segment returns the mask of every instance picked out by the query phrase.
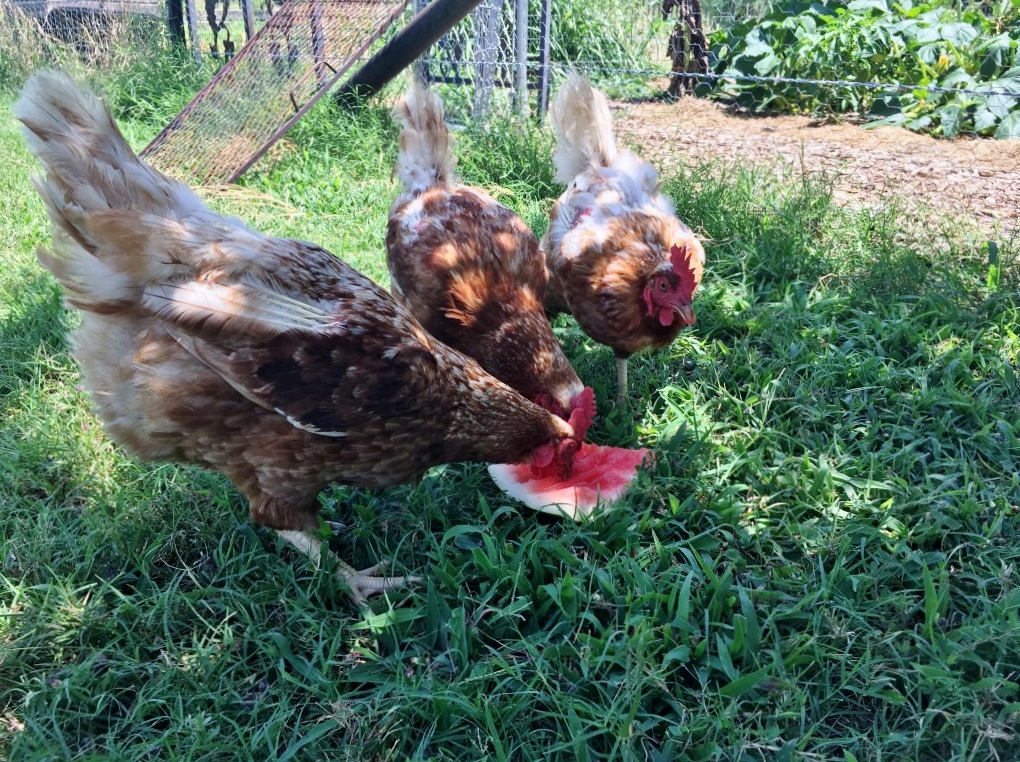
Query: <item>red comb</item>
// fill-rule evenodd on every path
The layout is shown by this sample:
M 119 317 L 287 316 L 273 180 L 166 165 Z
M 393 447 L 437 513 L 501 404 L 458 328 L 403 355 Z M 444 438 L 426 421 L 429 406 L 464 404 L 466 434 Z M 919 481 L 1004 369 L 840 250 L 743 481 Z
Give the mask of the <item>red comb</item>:
M 596 414 L 596 407 L 593 388 L 585 387 L 571 402 L 573 409 L 569 418 L 568 422 L 574 430 L 579 440 L 584 440 L 587 430 L 590 426 Z
M 679 290 L 682 298 L 689 302 L 692 298 L 697 285 L 695 270 L 688 246 L 679 246 L 674 244 L 671 248 L 670 261 L 674 271 L 679 278 Z

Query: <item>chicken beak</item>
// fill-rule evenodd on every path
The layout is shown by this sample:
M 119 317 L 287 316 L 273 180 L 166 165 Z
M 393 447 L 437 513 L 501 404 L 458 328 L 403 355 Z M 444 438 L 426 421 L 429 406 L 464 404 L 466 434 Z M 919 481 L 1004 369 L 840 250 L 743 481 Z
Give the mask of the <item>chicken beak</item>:
M 692 304 L 686 304 L 684 305 L 674 305 L 673 308 L 674 313 L 678 316 L 682 324 L 689 326 L 694 326 L 696 319 Z

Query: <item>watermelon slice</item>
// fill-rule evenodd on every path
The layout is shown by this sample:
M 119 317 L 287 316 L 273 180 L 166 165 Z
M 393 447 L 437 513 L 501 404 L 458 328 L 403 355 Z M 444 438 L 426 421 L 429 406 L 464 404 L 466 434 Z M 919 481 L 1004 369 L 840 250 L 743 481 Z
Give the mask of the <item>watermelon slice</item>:
M 556 515 L 565 515 L 576 520 L 591 515 L 598 505 L 608 506 L 617 500 L 626 490 L 635 477 L 638 467 L 651 455 L 647 449 L 634 450 L 596 445 L 581 441 L 580 446 L 565 448 L 557 453 L 550 444 L 535 452 L 529 462 L 518 464 L 492 464 L 488 469 L 491 477 L 502 490 L 535 510 Z M 574 400 L 569 422 L 580 440 L 584 438 L 595 414 L 594 392 L 586 387 Z
M 646 458 L 651 461 L 651 453 L 645 448 L 635 450 L 582 443 L 566 467 L 561 463 L 553 462 L 545 466 L 538 466 L 531 463 L 489 465 L 488 470 L 495 483 L 505 492 L 535 510 L 555 515 L 565 515 L 575 520 L 590 516 L 599 504 L 606 508 L 620 498 L 635 478 L 638 468 Z

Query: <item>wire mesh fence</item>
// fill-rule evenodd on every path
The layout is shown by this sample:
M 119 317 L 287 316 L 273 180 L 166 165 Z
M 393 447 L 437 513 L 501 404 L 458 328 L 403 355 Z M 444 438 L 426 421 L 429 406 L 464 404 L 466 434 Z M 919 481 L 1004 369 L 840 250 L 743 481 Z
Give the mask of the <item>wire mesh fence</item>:
M 207 56 L 212 62 L 229 60 L 279 8 L 272 0 L 178 0 L 0 0 L 0 44 L 5 57 L 32 58 L 42 56 L 56 63 L 69 54 L 88 66 L 102 69 L 115 65 L 115 59 L 150 53 L 176 45 L 188 47 L 198 64 Z M 24 45 L 11 45 L 16 35 Z
M 58 63 L 72 58 L 89 66 L 105 67 L 126 47 L 148 48 L 165 33 L 163 0 L 23 0 L 0 0 L 0 75 L 19 78 L 40 65 Z
M 143 36 L 158 28 L 164 11 L 162 0 L 9 0 L 7 9 L 4 14 L 6 20 L 17 12 L 37 23 L 43 33 L 73 48 L 83 57 L 94 57 L 104 55 L 113 40 L 134 35 Z
M 548 2 L 521 0 L 484 0 L 473 12 L 445 35 L 422 56 L 416 68 L 424 81 L 444 87 L 448 113 L 459 119 L 485 119 L 492 113 L 510 109 L 525 115 L 540 105 L 537 101 L 548 94 L 541 77 L 548 70 L 543 65 L 543 42 L 547 37 L 547 20 L 535 15 L 548 11 Z M 427 4 L 422 0 L 415 0 L 416 11 Z
M 228 62 L 211 81 L 141 154 L 157 167 L 205 183 L 232 182 L 251 165 L 334 84 L 343 77 L 407 5 L 407 0 L 292 0 L 280 8 L 243 51 Z
M 537 115 L 540 119 L 547 109 L 552 81 L 566 62 L 598 62 L 600 71 L 610 78 L 618 71 L 633 80 L 629 70 L 648 65 L 646 54 L 656 36 L 663 36 L 654 21 L 659 12 L 656 5 L 645 2 L 607 4 L 596 17 L 552 0 L 484 0 L 479 7 L 426 52 L 418 68 L 424 80 L 443 87 L 448 112 L 463 120 L 485 120 L 491 116 L 512 113 Z M 424 6 L 423 0 L 417 0 L 416 7 Z
M 863 205 L 893 202 L 947 219 L 966 218 L 977 232 L 1017 231 L 1020 218 L 1020 140 L 1008 139 L 1020 133 L 1020 5 L 1002 3 L 891 8 L 882 0 L 830 2 L 835 14 L 825 17 L 824 3 L 705 2 L 703 14 L 696 0 L 632 4 L 631 22 L 641 29 L 609 23 L 600 41 L 578 19 L 575 1 L 555 4 L 549 17 L 542 16 L 542 2 L 531 1 L 528 16 L 528 87 L 532 89 L 532 113 L 542 111 L 533 91 L 546 85 L 554 92 L 568 70 L 584 72 L 610 94 L 623 138 L 665 171 L 700 162 L 741 165 L 760 162 L 800 176 L 814 172 L 834 179 L 837 197 Z M 478 13 L 429 52 L 427 69 L 456 93 L 445 97 L 460 105 L 459 118 L 478 121 L 517 104 L 513 83 L 513 2 L 505 1 L 497 47 L 485 44 Z M 494 57 L 471 54 L 494 49 L 499 81 L 511 85 L 501 101 L 499 88 L 481 88 L 474 79 Z M 548 30 L 548 58 L 539 57 L 544 30 Z M 699 96 L 675 101 L 667 96 L 685 93 Z M 850 44 L 831 39 L 849 33 Z M 431 64 L 453 58 L 457 66 Z

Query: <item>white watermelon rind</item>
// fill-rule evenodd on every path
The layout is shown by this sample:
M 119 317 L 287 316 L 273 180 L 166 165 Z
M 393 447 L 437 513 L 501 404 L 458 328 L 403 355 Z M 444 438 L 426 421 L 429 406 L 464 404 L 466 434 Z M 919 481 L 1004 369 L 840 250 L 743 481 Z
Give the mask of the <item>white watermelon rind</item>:
M 488 466 L 489 474 L 498 487 L 506 493 L 536 511 L 557 516 L 564 516 L 577 522 L 590 517 L 597 511 L 608 510 L 626 493 L 638 472 L 637 466 L 630 480 L 614 489 L 604 492 L 600 491 L 593 502 L 579 500 L 576 487 L 565 487 L 552 493 L 547 492 L 537 492 L 532 488 L 533 482 L 522 483 L 515 478 L 514 471 L 518 466 L 503 464 L 492 464 Z

